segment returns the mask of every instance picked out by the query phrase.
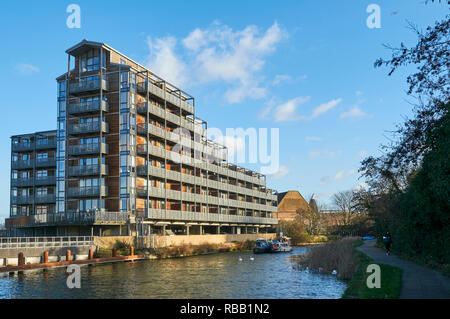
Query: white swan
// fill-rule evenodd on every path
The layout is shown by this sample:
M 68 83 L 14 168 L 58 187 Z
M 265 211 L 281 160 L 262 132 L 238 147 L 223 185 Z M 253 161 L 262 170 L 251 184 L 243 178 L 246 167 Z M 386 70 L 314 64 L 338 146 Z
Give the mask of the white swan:
M 254 261 L 254 257 L 250 257 L 250 260 L 253 261 Z
M 240 256 L 238 260 L 240 261 L 244 261 L 243 260 Z

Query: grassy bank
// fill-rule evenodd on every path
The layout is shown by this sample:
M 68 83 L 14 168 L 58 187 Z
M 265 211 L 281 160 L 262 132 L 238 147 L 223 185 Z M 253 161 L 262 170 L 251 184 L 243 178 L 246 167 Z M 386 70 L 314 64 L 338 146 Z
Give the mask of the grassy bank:
M 399 297 L 401 289 L 402 270 L 398 268 L 383 264 L 379 264 L 381 271 L 381 288 L 368 288 L 366 284 L 367 277 L 371 274 L 366 272 L 367 267 L 374 262 L 368 256 L 354 249 L 363 243 L 358 237 L 347 237 L 312 249 L 309 253 L 299 259 L 299 264 L 303 269 L 307 267 L 311 270 L 325 274 L 331 274 L 335 273 L 337 277 L 347 283 L 347 288 L 342 297 L 348 299 L 395 299 Z
M 353 244 L 353 249 L 358 259 L 359 264 L 357 269 L 351 279 L 347 281 L 348 286 L 342 297 L 345 299 L 396 299 L 399 297 L 401 290 L 402 270 L 396 267 L 383 264 L 378 264 L 381 269 L 381 288 L 373 288 L 371 289 L 367 287 L 366 282 L 369 273 L 366 272 L 367 266 L 373 263 L 372 259 L 363 253 L 355 250 L 357 246 L 362 245 L 362 241 Z

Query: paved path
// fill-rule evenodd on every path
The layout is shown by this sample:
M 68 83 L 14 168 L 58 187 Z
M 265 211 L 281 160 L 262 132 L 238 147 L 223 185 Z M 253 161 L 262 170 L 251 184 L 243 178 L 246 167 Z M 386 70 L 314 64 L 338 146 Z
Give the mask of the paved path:
M 437 298 L 441 299 L 446 298 L 450 298 L 450 279 L 438 271 L 430 269 L 412 262 L 401 259 L 393 254 L 386 256 L 385 251 L 382 249 L 374 247 L 376 240 L 366 240 L 362 246 L 357 248 L 373 259 L 376 263 L 387 264 L 403 269 L 402 286 L 400 297 L 402 299 L 424 299 Z

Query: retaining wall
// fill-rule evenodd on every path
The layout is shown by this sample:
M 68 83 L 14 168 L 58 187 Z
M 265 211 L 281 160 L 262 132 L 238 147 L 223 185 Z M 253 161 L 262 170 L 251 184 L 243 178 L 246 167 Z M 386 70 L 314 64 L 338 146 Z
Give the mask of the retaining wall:
M 107 249 L 112 249 L 116 244 L 123 243 L 129 245 L 133 245 L 137 247 L 142 247 L 142 243 L 147 248 L 151 247 L 156 248 L 185 245 L 199 245 L 208 243 L 211 244 L 219 244 L 235 242 L 242 242 L 248 240 L 254 241 L 258 238 L 273 239 L 276 237 L 276 233 L 262 233 L 260 234 L 234 234 L 200 235 L 186 235 L 164 236 L 154 235 L 146 237 L 140 237 L 140 243 L 136 243 L 136 238 L 131 236 L 110 236 L 94 237 L 94 245 L 100 248 Z

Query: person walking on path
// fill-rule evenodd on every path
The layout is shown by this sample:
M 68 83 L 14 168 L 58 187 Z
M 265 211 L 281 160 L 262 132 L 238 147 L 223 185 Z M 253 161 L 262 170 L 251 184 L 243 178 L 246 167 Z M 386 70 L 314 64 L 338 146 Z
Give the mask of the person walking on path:
M 386 251 L 386 255 L 390 255 L 390 253 L 392 242 L 392 238 L 390 233 L 388 231 L 383 238 L 383 243 L 385 246 Z

